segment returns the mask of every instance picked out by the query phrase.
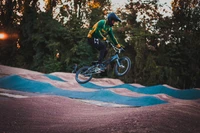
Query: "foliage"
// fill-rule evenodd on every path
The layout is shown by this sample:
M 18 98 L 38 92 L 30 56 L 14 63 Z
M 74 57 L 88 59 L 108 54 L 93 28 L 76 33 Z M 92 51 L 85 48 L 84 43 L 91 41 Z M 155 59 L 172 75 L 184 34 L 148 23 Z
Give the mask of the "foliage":
M 9 39 L 5 40 L 0 40 L 0 63 L 2 64 L 27 68 L 46 73 L 49 73 L 58 71 L 71 72 L 75 63 L 79 66 L 89 65 L 92 61 L 97 59 L 98 52 L 89 45 L 86 37 L 89 30 L 98 20 L 106 18 L 106 16 L 111 10 L 111 5 L 110 0 L 76 0 L 63 3 L 59 0 L 47 0 L 44 12 L 38 6 L 38 0 L 8 0 L 4 1 L 0 1 L 0 32 L 5 32 L 9 34 Z M 200 86 L 200 41 L 198 38 L 200 34 L 200 8 L 196 0 L 191 1 L 187 0 L 174 0 L 172 4 L 172 15 L 164 17 L 161 13 L 161 7 L 164 7 L 156 0 L 147 1 L 135 0 L 137 1 L 130 0 L 128 4 L 122 9 L 118 9 L 116 12 L 123 21 L 114 27 L 114 33 L 119 42 L 124 46 L 126 51 L 123 55 L 129 57 L 132 62 L 132 68 L 126 76 L 119 78 L 123 81 L 133 83 L 133 82 L 140 83 L 144 85 L 167 84 L 180 88 L 191 88 Z M 112 70 L 112 66 L 109 66 L 107 76 L 115 78 Z M 109 52 L 107 56 L 111 56 L 113 51 L 108 48 Z M 15 46 L 20 44 L 20 48 Z
M 199 79 L 197 75 L 199 72 L 200 59 L 199 58 L 199 44 L 200 44 L 199 40 L 197 36 L 199 36 L 199 29 L 200 25 L 199 24 L 200 20 L 199 18 L 200 13 L 199 6 L 195 6 L 197 5 L 191 1 L 187 1 L 185 2 L 181 1 L 177 1 L 175 0 L 172 4 L 173 10 L 173 14 L 172 18 L 168 18 L 160 20 L 157 24 L 157 29 L 159 29 L 160 35 L 160 43 L 162 46 L 158 50 L 159 54 L 161 55 L 165 55 L 166 61 L 165 63 L 161 62 L 162 58 L 160 58 L 158 63 L 159 63 L 168 67 L 168 69 L 173 69 L 174 74 L 173 75 L 169 75 L 168 79 L 173 79 L 173 83 L 170 83 L 177 86 L 181 88 L 190 88 L 199 86 Z M 174 76 L 176 77 L 171 77 Z

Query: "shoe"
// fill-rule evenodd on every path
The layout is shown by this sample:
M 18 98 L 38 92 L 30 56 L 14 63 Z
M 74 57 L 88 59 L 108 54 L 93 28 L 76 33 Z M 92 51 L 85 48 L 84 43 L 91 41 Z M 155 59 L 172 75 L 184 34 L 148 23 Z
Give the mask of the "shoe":
M 98 64 L 96 68 L 95 67 L 95 72 L 98 73 L 104 72 L 105 70 L 105 68 L 103 64 Z

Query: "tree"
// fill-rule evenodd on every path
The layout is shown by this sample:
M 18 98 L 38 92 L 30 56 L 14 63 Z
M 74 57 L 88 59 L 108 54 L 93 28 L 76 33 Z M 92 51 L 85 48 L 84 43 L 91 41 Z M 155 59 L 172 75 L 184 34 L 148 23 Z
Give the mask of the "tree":
M 199 24 L 200 20 L 199 18 L 200 12 L 198 4 L 197 6 L 197 1 L 189 1 L 175 0 L 172 4 L 173 13 L 172 18 L 167 18 L 159 21 L 157 25 L 157 29 L 159 30 L 160 34 L 160 42 L 162 50 L 163 53 L 160 52 L 161 55 L 165 55 L 166 58 L 168 58 L 165 63 L 160 61 L 162 59 L 159 59 L 159 63 L 161 63 L 166 66 L 174 72 L 176 74 L 169 75 L 168 79 L 173 79 L 173 84 L 180 88 L 190 88 L 199 86 L 199 76 L 197 76 L 199 73 L 199 67 L 200 63 L 199 54 L 199 45 L 200 43 L 197 36 L 199 36 Z
M 0 63 L 3 64 L 8 65 L 10 64 L 15 65 L 15 57 L 18 50 L 17 45 L 19 40 L 18 36 L 19 32 L 19 24 L 21 20 L 21 16 L 17 14 L 23 13 L 22 12 L 22 0 L 17 1 L 15 0 L 2 0 L 4 1 L 0 1 L 0 8 L 1 6 L 0 13 L 0 32 L 7 34 L 8 38 L 4 40 L 0 40 Z
M 147 85 L 152 85 L 158 83 L 159 79 L 155 80 L 152 79 L 159 78 L 159 72 L 157 69 L 158 67 L 155 56 L 156 58 L 155 52 L 151 51 L 154 50 L 157 45 L 157 35 L 152 33 L 156 32 L 154 28 L 153 28 L 156 23 L 155 22 L 162 18 L 162 15 L 157 10 L 160 5 L 158 4 L 156 0 L 152 1 L 144 1 L 144 2 L 137 0 L 139 1 L 130 1 L 130 3 L 126 5 L 126 9 L 123 11 L 122 9 L 123 19 L 125 19 L 125 24 L 123 24 L 124 29 L 124 33 L 126 37 L 126 41 L 130 44 L 126 47 L 130 48 L 128 54 L 129 52 L 129 56 L 133 62 L 133 68 L 131 72 L 130 71 L 130 75 L 134 75 L 131 82 L 135 82 Z

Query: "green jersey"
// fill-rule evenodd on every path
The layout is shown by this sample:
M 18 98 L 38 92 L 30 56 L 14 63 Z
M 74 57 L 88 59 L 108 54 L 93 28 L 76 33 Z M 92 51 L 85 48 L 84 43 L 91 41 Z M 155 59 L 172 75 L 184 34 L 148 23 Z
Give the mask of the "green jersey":
M 109 35 L 114 44 L 117 45 L 118 43 L 118 42 L 113 33 L 112 27 L 110 27 L 107 23 L 106 25 L 106 20 L 101 20 L 97 22 L 92 28 L 89 32 L 87 37 L 89 38 L 93 38 L 91 37 L 95 38 L 104 39 L 106 35 Z

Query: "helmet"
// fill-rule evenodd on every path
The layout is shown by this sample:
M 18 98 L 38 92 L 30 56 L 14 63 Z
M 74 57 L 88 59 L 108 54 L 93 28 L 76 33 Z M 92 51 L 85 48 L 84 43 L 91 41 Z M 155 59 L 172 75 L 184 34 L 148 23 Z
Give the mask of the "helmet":
M 114 13 L 110 13 L 110 15 L 109 13 L 107 17 L 108 25 L 113 26 L 112 21 L 113 20 L 117 22 L 117 21 L 121 22 L 121 19 Z

